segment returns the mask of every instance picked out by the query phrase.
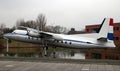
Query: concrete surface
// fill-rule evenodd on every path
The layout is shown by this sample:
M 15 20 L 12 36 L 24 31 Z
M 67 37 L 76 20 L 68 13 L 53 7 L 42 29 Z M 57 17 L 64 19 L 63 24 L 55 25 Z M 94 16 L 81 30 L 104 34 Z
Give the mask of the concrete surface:
M 73 63 L 60 63 L 60 62 L 58 63 L 54 62 L 56 63 L 52 62 L 48 63 L 50 62 L 32 62 L 18 61 L 0 61 L 0 71 L 120 71 L 120 65 L 116 65 L 102 64 L 97 63 L 99 64 L 95 63 L 97 64 L 93 63 L 95 64 L 89 64 L 85 63 L 87 64 Z

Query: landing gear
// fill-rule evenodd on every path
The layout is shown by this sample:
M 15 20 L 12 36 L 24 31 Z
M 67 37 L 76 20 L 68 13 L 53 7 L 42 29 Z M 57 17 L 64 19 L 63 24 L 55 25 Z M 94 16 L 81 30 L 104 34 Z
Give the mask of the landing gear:
M 43 51 L 43 56 L 48 56 L 48 46 L 46 41 L 45 43 L 45 39 L 42 38 L 41 41 L 42 39 Z M 56 49 L 55 51 L 56 47 L 53 47 L 53 58 L 56 58 Z
M 43 38 L 41 38 L 42 43 L 43 47 L 43 56 L 47 56 L 48 55 L 47 52 L 48 48 L 47 44 Z
M 56 47 L 53 47 L 53 58 L 56 58 Z
M 44 49 L 44 56 L 45 56 L 49 55 L 47 54 L 48 46 L 43 47 Z
M 44 57 L 48 56 L 48 46 L 44 46 L 43 49 L 43 56 L 46 56 Z M 56 58 L 56 47 L 53 47 L 52 57 L 55 58 Z

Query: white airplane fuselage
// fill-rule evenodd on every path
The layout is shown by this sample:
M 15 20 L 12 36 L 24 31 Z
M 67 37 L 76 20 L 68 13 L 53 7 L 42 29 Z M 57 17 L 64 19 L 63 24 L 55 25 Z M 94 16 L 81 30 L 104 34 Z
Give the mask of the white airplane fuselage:
M 47 46 L 61 47 L 76 48 L 106 48 L 115 47 L 115 45 L 113 39 L 114 39 L 113 32 L 113 19 L 111 18 L 106 18 L 108 19 L 104 19 L 100 28 L 99 33 L 95 33 L 83 34 L 76 34 L 72 35 L 58 34 L 52 33 L 40 31 L 33 29 L 25 27 L 23 28 L 27 30 L 18 30 L 18 29 L 14 31 L 11 33 L 5 34 L 4 37 L 10 39 L 17 40 L 15 41 L 28 42 L 32 43 L 41 44 Z
M 40 44 L 44 45 L 43 44 L 45 45 L 59 47 L 64 47 L 68 48 L 66 47 L 75 48 L 103 48 L 110 47 L 112 46 L 107 46 L 108 41 L 107 43 L 105 42 L 106 43 L 101 42 L 103 43 L 99 43 L 96 39 L 98 38 L 93 37 L 95 38 L 84 37 L 82 36 L 86 36 L 84 34 L 74 35 L 68 35 L 62 34 L 58 34 L 50 33 L 56 36 L 62 37 L 61 38 L 61 40 L 55 40 L 51 38 L 52 39 L 42 38 L 32 37 L 28 35 L 24 34 L 10 33 L 6 34 L 5 37 L 6 35 L 8 39 L 10 39 L 18 41 L 30 43 Z M 96 34 L 95 32 L 94 35 Z

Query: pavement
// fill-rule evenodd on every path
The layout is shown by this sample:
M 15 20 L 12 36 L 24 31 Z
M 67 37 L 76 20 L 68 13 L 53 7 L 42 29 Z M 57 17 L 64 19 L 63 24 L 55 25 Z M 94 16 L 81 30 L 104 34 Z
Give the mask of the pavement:
M 14 61 L 4 60 L 0 60 L 0 71 L 120 71 L 120 66 L 119 64 L 115 65 L 104 63 L 77 63 L 71 62 L 73 63 L 65 62 L 48 62 L 34 61 L 30 62 L 32 61 Z

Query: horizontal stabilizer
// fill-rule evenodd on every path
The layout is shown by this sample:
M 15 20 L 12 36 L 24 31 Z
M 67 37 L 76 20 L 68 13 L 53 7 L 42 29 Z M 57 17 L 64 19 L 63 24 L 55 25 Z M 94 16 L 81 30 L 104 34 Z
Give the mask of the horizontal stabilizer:
M 101 42 L 107 42 L 107 38 L 102 37 L 100 38 L 96 39 Z

